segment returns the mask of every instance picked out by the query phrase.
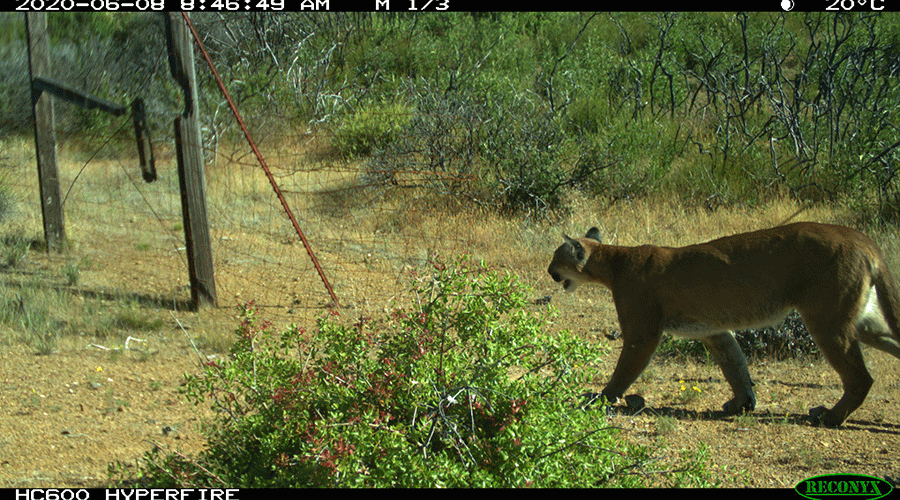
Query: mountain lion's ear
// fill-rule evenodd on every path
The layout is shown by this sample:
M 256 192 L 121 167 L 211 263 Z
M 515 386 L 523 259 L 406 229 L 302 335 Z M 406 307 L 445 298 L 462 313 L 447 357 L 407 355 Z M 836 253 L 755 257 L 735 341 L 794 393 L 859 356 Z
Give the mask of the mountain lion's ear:
M 575 258 L 580 261 L 584 259 L 585 255 L 585 250 L 582 244 L 576 240 L 564 235 L 566 242 L 571 245 Z
M 591 239 L 595 240 L 602 243 L 600 232 L 598 228 L 596 227 L 592 227 L 587 233 L 585 237 Z

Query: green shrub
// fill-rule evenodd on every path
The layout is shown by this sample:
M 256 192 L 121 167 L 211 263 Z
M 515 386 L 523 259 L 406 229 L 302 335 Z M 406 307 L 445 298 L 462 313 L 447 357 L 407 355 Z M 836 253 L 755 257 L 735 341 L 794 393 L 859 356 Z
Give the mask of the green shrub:
M 526 302 L 529 291 L 514 277 L 490 271 L 462 259 L 450 267 L 435 263 L 433 273 L 415 280 L 411 305 L 399 307 L 383 318 L 363 318 L 349 326 L 327 317 L 310 336 L 296 327 L 278 335 L 247 306 L 229 360 L 207 362 L 201 376 L 189 376 L 185 391 L 192 402 L 212 401 L 218 416 L 207 428 L 208 447 L 195 458 L 153 450 L 147 454 L 141 482 L 161 486 L 302 487 L 516 487 L 641 486 L 644 475 L 624 474 L 647 461 L 647 451 L 623 444 L 601 411 L 586 411 L 580 407 L 585 368 L 601 352 L 564 331 L 553 333 L 544 331 L 553 315 Z M 691 482 L 701 476 L 691 471 Z
M 389 104 L 368 104 L 345 118 L 344 122 L 334 133 L 334 145 L 340 153 L 349 156 L 369 155 L 375 148 L 383 148 L 398 136 L 406 124 L 411 120 L 412 112 L 405 104 L 397 103 Z

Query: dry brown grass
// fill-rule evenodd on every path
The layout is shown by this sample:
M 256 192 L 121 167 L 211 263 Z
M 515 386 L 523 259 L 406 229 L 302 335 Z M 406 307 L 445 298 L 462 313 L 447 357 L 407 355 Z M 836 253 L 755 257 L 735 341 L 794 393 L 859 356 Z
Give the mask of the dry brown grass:
M 836 206 L 805 206 L 780 198 L 758 208 L 725 207 L 714 210 L 683 206 L 663 198 L 616 202 L 571 195 L 569 213 L 541 218 L 503 217 L 487 207 L 460 207 L 458 200 L 436 200 L 433 192 L 410 189 L 386 189 L 358 184 L 364 165 L 320 154 L 312 143 L 264 148 L 269 165 L 343 305 L 362 315 L 386 309 L 406 290 L 410 272 L 423 269 L 429 258 L 466 254 L 519 275 L 539 295 L 561 295 L 545 273 L 548 258 L 564 234 L 581 235 L 592 225 L 600 228 L 606 242 L 623 245 L 652 244 L 679 246 L 704 241 L 721 236 L 799 220 L 846 223 L 853 215 Z M 32 261 L 42 269 L 37 278 L 65 286 L 75 271 L 79 289 L 110 296 L 155 298 L 156 303 L 184 301 L 188 296 L 180 207 L 172 154 L 162 151 L 157 155 L 160 180 L 149 185 L 140 180 L 135 160 L 84 160 L 87 155 L 62 148 L 59 155 L 70 249 L 65 256 L 31 254 Z M 209 212 L 220 303 L 225 308 L 253 300 L 286 321 L 312 322 L 331 300 L 258 164 L 236 145 L 207 167 Z M 19 174 L 14 188 L 20 200 L 14 220 L 7 220 L 1 230 L 40 238 L 40 220 L 28 141 L 9 141 L 3 150 Z M 609 304 L 604 291 L 595 291 L 584 299 Z M 896 238 L 876 234 L 876 238 L 892 246 Z M 606 305 L 602 317 L 615 318 Z M 561 303 L 582 299 L 558 298 Z
M 187 445 L 203 446 L 189 430 L 194 419 L 175 393 L 181 372 L 192 369 L 198 359 L 187 341 L 188 334 L 206 355 L 226 349 L 237 322 L 234 306 L 251 299 L 262 305 L 262 314 L 280 324 L 294 322 L 310 328 L 330 300 L 257 165 L 221 159 L 207 169 L 210 214 L 220 307 L 191 313 L 176 306 L 189 297 L 177 187 L 170 155 L 159 155 L 159 183 L 144 185 L 132 160 L 77 161 L 71 151 L 60 153 L 64 190 L 79 176 L 67 198 L 66 215 L 71 245 L 66 254 L 54 255 L 32 248 L 17 266 L 0 270 L 0 315 L 19 319 L 0 323 L 0 355 L 8 405 L 22 407 L 8 425 L 35 430 L 6 448 L 14 455 L 31 453 L 28 463 L 12 459 L 0 474 L 0 485 L 96 485 L 110 459 L 138 457 L 144 439 L 161 440 L 155 421 L 179 428 Z M 538 219 L 503 217 L 483 207 L 463 209 L 412 190 L 379 191 L 354 185 L 360 166 L 313 153 L 301 146 L 268 150 L 270 164 L 341 301 L 340 315 L 349 320 L 379 313 L 404 299 L 413 272 L 428 272 L 428 257 L 467 254 L 516 275 L 533 288 L 535 298 L 549 296 L 560 314 L 552 328 L 568 328 L 593 344 L 606 345 L 605 333 L 618 328 L 608 292 L 600 287 L 583 287 L 578 294 L 566 294 L 545 274 L 549 257 L 565 235 L 583 235 L 590 226 L 598 226 L 609 243 L 684 245 L 800 219 L 849 224 L 853 215 L 840 206 L 803 206 L 782 198 L 753 208 L 725 207 L 713 211 L 679 205 L 663 198 L 616 202 L 571 196 L 571 213 Z M 752 368 L 760 384 L 760 425 L 753 427 L 701 418 L 701 412 L 719 406 L 728 393 L 714 366 L 653 364 L 637 387 L 652 405 L 690 405 L 687 416 L 623 420 L 628 439 L 658 447 L 664 440 L 669 454 L 707 442 L 716 452 L 713 471 L 722 470 L 728 484 L 786 485 L 816 469 L 786 466 L 773 439 L 794 442 L 799 434 L 824 442 L 844 434 L 820 435 L 785 416 L 829 398 L 836 388 L 826 367 L 814 368 L 824 375 L 794 380 L 811 369 L 778 362 Z M 20 233 L 39 240 L 41 225 L 29 142 L 3 145 L 15 174 L 16 216 L 0 223 L 0 236 Z M 879 421 L 897 387 L 890 385 L 860 409 L 860 418 Z M 678 380 L 703 380 L 703 395 L 687 404 L 672 398 Z M 896 229 L 868 232 L 881 243 L 896 270 L 899 251 Z M 844 441 L 861 445 L 839 451 L 862 464 L 875 463 L 860 450 L 872 446 L 890 449 L 891 444 L 867 444 L 865 436 Z M 84 434 L 85 446 L 73 447 L 58 433 L 70 427 Z M 616 359 L 612 356 L 595 368 L 598 387 L 602 386 Z M 737 425 L 746 442 L 729 454 L 731 438 L 721 439 Z M 141 353 L 121 351 L 128 335 L 145 339 Z M 103 367 L 102 390 L 83 390 Z M 33 359 L 50 334 L 52 356 Z M 32 312 L 35 322 L 23 329 L 20 311 Z M 836 445 L 822 452 L 831 460 L 839 453 Z M 129 401 L 109 414 L 110 402 Z M 108 352 L 91 348 L 91 343 L 118 349 Z M 754 470 L 744 478 L 727 471 Z M 95 405 L 104 417 L 92 417 Z M 49 413 L 37 410 L 52 403 Z

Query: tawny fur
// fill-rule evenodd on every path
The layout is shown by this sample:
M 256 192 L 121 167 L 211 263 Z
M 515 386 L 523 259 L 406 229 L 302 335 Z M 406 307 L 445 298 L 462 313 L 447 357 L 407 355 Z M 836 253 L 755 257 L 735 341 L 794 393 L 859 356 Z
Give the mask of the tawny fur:
M 778 324 L 793 310 L 798 311 L 821 352 L 840 376 L 845 393 L 832 409 L 816 408 L 810 413 L 826 426 L 838 426 L 864 402 L 873 380 L 864 364 L 859 341 L 900 358 L 900 294 L 879 247 L 863 233 L 841 226 L 804 222 L 721 238 L 705 243 L 676 248 L 648 245 L 629 247 L 602 244 L 598 228 L 592 228 L 584 238 L 569 238 L 557 249 L 547 272 L 570 293 L 582 284 L 600 284 L 611 290 L 622 333 L 623 347 L 616 368 L 602 394 L 611 402 L 622 396 L 647 365 L 664 332 L 701 340 L 709 349 L 735 394 L 723 407 L 728 414 L 754 410 L 756 401 L 745 358 L 732 332 Z

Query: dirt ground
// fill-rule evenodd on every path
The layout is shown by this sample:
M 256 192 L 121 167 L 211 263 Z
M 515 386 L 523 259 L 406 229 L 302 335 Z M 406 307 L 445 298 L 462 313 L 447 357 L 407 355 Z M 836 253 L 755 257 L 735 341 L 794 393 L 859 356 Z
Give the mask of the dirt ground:
M 231 330 L 238 324 L 233 307 L 196 313 L 157 311 L 166 325 L 155 332 L 138 335 L 143 341 L 130 341 L 128 350 L 90 338 L 71 338 L 52 355 L 36 355 L 34 347 L 13 343 L 0 349 L 0 487 L 102 487 L 108 485 L 108 466 L 115 461 L 132 468 L 145 451 L 156 445 L 189 453 L 203 448 L 199 427 L 206 409 L 193 407 L 178 392 L 184 373 L 196 372 L 198 356 L 180 325 L 218 324 Z M 648 406 L 637 415 L 617 414 L 611 421 L 622 429 L 624 439 L 655 448 L 658 459 L 637 472 L 662 479 L 685 450 L 708 450 L 707 470 L 724 486 L 791 488 L 802 479 L 821 474 L 854 473 L 882 477 L 900 487 L 900 361 L 868 348 L 865 354 L 877 382 L 863 406 L 839 430 L 813 427 L 802 418 L 810 407 L 834 403 L 841 393 L 837 376 L 823 361 L 751 362 L 759 406 L 751 416 L 725 417 L 715 413 L 731 395 L 717 367 L 705 364 L 657 358 L 630 392 L 644 397 Z M 621 342 L 605 340 L 612 327 L 600 325 L 596 318 L 610 316 L 608 300 L 601 295 L 581 297 L 558 294 L 557 285 L 545 278 L 538 281 L 536 296 L 553 294 L 554 305 L 561 311 L 560 323 L 599 346 L 608 343 L 611 352 L 595 377 L 599 388 L 613 368 Z M 351 317 L 358 312 L 348 308 L 343 314 Z
M 896 453 L 900 446 L 900 422 L 897 418 L 897 377 L 900 372 L 897 359 L 870 349 L 867 355 L 872 372 L 878 374 L 878 381 L 864 404 L 837 430 L 812 426 L 806 419 L 808 408 L 823 404 L 831 407 L 839 398 L 842 391 L 837 376 L 824 361 L 755 362 L 751 367 L 758 401 L 756 409 L 750 416 L 727 417 L 716 411 L 731 397 L 730 389 L 717 368 L 706 364 L 657 361 L 649 376 L 629 392 L 641 394 L 647 400 L 647 408 L 635 416 L 619 415 L 613 421 L 625 430 L 624 435 L 633 442 L 650 445 L 663 444 L 661 458 L 676 459 L 682 450 L 697 450 L 705 446 L 709 454 L 709 471 L 727 487 L 793 488 L 802 479 L 822 474 L 849 473 L 870 475 L 886 479 L 896 487 L 900 486 L 900 461 Z M 682 386 L 701 388 L 703 394 L 687 401 L 680 395 Z
M 708 469 L 723 487 L 792 488 L 802 479 L 823 474 L 849 473 L 870 475 L 886 479 L 896 487 L 900 484 L 900 460 L 896 452 L 900 447 L 900 398 L 900 361 L 890 355 L 862 346 L 868 367 L 876 380 L 864 404 L 838 429 L 828 429 L 811 425 L 806 418 L 809 409 L 820 405 L 833 406 L 842 393 L 839 377 L 824 360 L 813 357 L 803 360 L 778 361 L 750 359 L 749 364 L 757 400 L 755 412 L 742 416 L 725 416 L 718 410 L 733 394 L 716 364 L 656 356 L 628 393 L 644 397 L 646 408 L 631 415 L 622 404 L 611 422 L 623 429 L 623 436 L 631 442 L 656 448 L 659 460 L 642 471 L 648 473 L 654 470 L 663 476 L 684 450 L 695 451 L 705 449 L 709 455 Z M 615 330 L 614 309 L 606 292 L 582 292 L 580 298 L 569 294 L 556 294 L 553 299 L 562 315 L 571 310 L 597 311 L 603 319 L 599 326 L 593 314 L 583 313 L 561 319 L 571 331 L 582 333 L 589 342 L 607 345 L 611 350 L 597 370 L 597 389 L 601 389 L 614 368 L 622 342 L 605 338 Z
M 878 381 L 866 403 L 838 430 L 812 427 L 802 419 L 806 407 L 836 401 L 840 390 L 836 376 L 823 362 L 754 362 L 753 368 L 759 405 L 751 417 L 719 417 L 714 410 L 729 397 L 727 385 L 714 367 L 702 364 L 657 359 L 631 392 L 645 397 L 648 407 L 638 415 L 616 415 L 612 422 L 624 430 L 623 437 L 635 443 L 653 446 L 662 445 L 658 463 L 647 464 L 644 473 L 663 474 L 683 450 L 709 449 L 709 470 L 724 486 L 792 488 L 801 479 L 827 473 L 861 473 L 887 479 L 897 486 L 900 481 L 900 424 L 898 396 L 899 361 L 871 350 L 866 353 Z M 14 346 L 0 350 L 0 405 L 4 409 L 0 424 L 0 487 L 98 487 L 106 485 L 108 464 L 118 461 L 133 465 L 145 450 L 157 445 L 192 453 L 203 446 L 198 427 L 204 410 L 190 405 L 177 393 L 183 374 L 196 370 L 196 356 L 189 343 L 172 330 L 147 336 L 139 351 L 106 351 L 88 344 L 51 355 L 36 355 L 26 346 Z M 680 396 L 682 385 L 701 388 L 700 396 L 687 400 Z M 614 350 L 600 371 L 608 374 L 616 358 Z
M 0 405 L 4 409 L 0 424 L 0 487 L 99 487 L 107 485 L 107 466 L 114 461 L 134 462 L 144 451 L 157 444 L 192 451 L 203 446 L 198 434 L 199 412 L 177 393 L 183 373 L 195 370 L 188 343 L 152 338 L 147 348 L 159 351 L 148 358 L 137 352 L 112 353 L 93 347 L 47 355 L 35 355 L 32 349 L 23 346 L 3 349 L 0 353 Z

